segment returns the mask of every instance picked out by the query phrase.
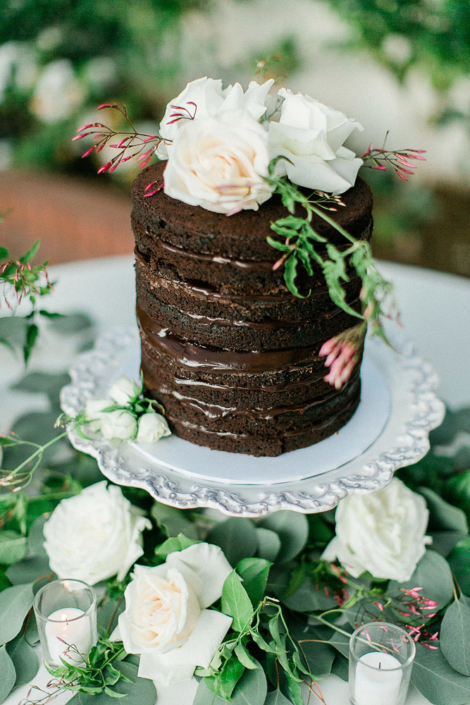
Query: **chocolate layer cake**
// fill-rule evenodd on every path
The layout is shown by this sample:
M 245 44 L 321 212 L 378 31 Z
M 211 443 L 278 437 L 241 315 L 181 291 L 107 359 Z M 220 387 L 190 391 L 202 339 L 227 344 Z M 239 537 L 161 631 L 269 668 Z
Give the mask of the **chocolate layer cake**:
M 297 298 L 285 287 L 282 270 L 272 271 L 279 254 L 265 239 L 273 234 L 269 224 L 289 214 L 276 195 L 254 212 L 246 210 L 229 217 L 172 199 L 161 191 L 147 199 L 143 189 L 151 182 L 162 183 L 164 162 L 145 169 L 134 182 L 132 222 L 136 243 L 137 313 L 142 343 L 142 365 L 146 395 L 163 403 L 172 432 L 183 438 L 209 448 L 269 457 L 316 443 L 338 431 L 352 416 L 360 400 L 360 368 L 339 391 L 323 380 L 327 371 L 318 350 L 326 340 L 357 323 L 357 319 L 342 311 L 332 302 L 320 268 L 310 277 L 301 273 L 297 281 L 307 298 Z M 372 197 L 368 186 L 360 178 L 354 187 L 341 196 L 346 206 L 332 216 L 355 238 L 370 238 L 372 227 Z M 343 237 L 322 219 L 314 217 L 313 228 L 339 246 L 348 246 Z M 353 276 L 347 286 L 347 301 L 359 311 L 360 280 Z

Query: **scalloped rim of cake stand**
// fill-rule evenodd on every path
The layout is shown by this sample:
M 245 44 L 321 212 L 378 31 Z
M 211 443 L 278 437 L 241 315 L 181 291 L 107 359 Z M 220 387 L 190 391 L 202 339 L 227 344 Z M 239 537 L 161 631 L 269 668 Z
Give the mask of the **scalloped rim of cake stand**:
M 155 458 L 143 458 L 132 443 L 84 439 L 71 427 L 68 432 L 71 443 L 76 449 L 95 457 L 103 474 L 117 484 L 145 489 L 158 501 L 182 509 L 201 507 L 217 509 L 231 516 L 260 517 L 283 508 L 308 514 L 332 510 L 347 494 L 373 492 L 387 485 L 398 468 L 415 463 L 429 451 L 429 432 L 443 421 L 445 405 L 435 396 L 439 381 L 433 366 L 417 355 L 411 342 L 399 331 L 393 331 L 392 340 L 396 352 L 386 346 L 377 338 L 367 339 L 365 356 L 379 369 L 388 384 L 391 401 L 390 415 L 380 434 L 361 454 L 325 473 L 303 479 L 273 484 L 236 484 L 193 476 L 165 466 Z M 117 371 L 135 351 L 139 338 L 137 328 L 117 328 L 99 337 L 94 349 L 79 356 L 70 371 L 72 382 L 61 390 L 61 405 L 65 413 L 75 416 L 92 397 L 103 396 L 103 388 L 110 384 Z

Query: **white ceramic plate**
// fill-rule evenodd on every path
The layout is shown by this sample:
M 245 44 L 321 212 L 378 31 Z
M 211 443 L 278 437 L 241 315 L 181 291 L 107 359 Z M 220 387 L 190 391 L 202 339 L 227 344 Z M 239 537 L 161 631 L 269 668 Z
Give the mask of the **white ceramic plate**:
M 349 492 L 374 491 L 388 484 L 397 468 L 414 463 L 425 455 L 429 447 L 428 432 L 442 421 L 445 406 L 435 396 L 438 380 L 432 366 L 417 357 L 409 341 L 394 337 L 394 343 L 399 353 L 394 352 L 377 339 L 367 341 L 362 373 L 362 399 L 354 416 L 340 432 L 317 444 L 272 458 L 262 458 L 207 449 L 172 436 L 153 445 L 85 440 L 70 430 L 70 440 L 76 448 L 94 456 L 105 476 L 119 484 L 145 488 L 155 499 L 179 508 L 212 507 L 234 516 L 260 516 L 283 508 L 309 513 L 330 510 Z M 99 339 L 95 349 L 80 356 L 71 371 L 72 383 L 62 390 L 62 408 L 73 417 L 83 407 L 88 399 L 105 397 L 113 381 L 124 373 L 137 379 L 139 366 L 139 338 L 137 329 L 116 329 Z

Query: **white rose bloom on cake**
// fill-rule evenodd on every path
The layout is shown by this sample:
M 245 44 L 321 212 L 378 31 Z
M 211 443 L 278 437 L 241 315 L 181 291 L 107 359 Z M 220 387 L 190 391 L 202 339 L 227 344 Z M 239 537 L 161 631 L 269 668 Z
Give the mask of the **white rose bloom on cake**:
M 342 145 L 355 129 L 363 130 L 360 123 L 306 95 L 293 93 L 289 89 L 283 88 L 277 94 L 283 98 L 279 122 L 271 121 L 269 125 L 269 132 L 272 158 L 280 156 L 287 157 L 278 161 L 277 172 L 281 175 L 287 175 L 292 182 L 303 187 L 321 190 L 335 195 L 343 193 L 354 185 L 358 171 L 363 163 L 362 159 L 356 157 L 355 153 Z
M 239 83 L 223 89 L 222 80 L 203 77 L 187 84 L 184 90 L 167 105 L 164 116 L 160 124 L 159 134 L 166 142 L 162 142 L 158 148 L 158 155 L 160 159 L 167 159 L 169 155 L 168 146 L 175 138 L 177 133 L 190 118 L 198 120 L 216 116 L 222 112 L 235 111 L 245 111 L 256 121 L 262 117 L 267 109 L 265 104 L 269 90 L 275 81 L 271 79 L 261 85 L 254 81 L 250 82 L 246 93 Z M 174 119 L 177 114 L 182 114 L 183 119 Z
M 410 490 L 396 477 L 387 487 L 374 493 L 348 496 L 339 505 L 336 511 L 336 536 L 325 549 L 322 557 L 329 562 L 337 559 L 352 576 L 358 577 L 367 570 L 374 578 L 392 579 L 402 582 L 409 580 L 432 538 L 425 536 L 429 515 L 424 498 Z
M 141 654 L 138 676 L 152 680 L 161 685 L 167 685 L 190 680 L 197 666 L 207 667 L 230 626 L 232 619 L 226 615 L 207 608 L 221 597 L 224 582 L 232 569 L 219 547 L 205 543 L 200 543 L 178 552 L 171 553 L 164 564 L 154 567 L 135 566 L 132 582 L 128 586 L 125 593 L 126 610 L 120 615 L 117 633 L 112 634 L 114 639 L 122 639 L 125 650 L 129 653 Z
M 151 522 L 140 514 L 123 495 L 120 488 L 104 481 L 84 489 L 79 495 L 61 501 L 44 525 L 45 549 L 48 554 L 51 568 L 59 577 L 81 580 L 92 585 L 116 575 L 118 580 L 122 580 L 133 563 L 143 554 L 141 533 L 146 529 L 151 529 Z
M 169 158 L 164 174 L 164 190 L 167 195 L 193 206 L 200 206 L 217 213 L 232 214 L 244 209 L 258 210 L 259 205 L 271 197 L 272 190 L 265 181 L 268 171 L 270 159 L 267 133 L 261 125 L 245 111 L 223 111 L 215 117 L 191 120 L 181 120 L 183 124 L 174 137 L 172 144 L 168 146 Z

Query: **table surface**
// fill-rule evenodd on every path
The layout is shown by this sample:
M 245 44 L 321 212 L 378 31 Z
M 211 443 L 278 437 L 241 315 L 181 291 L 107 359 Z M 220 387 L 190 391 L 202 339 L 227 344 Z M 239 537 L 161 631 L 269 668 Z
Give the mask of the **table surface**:
M 468 351 L 470 347 L 470 280 L 428 270 L 382 262 L 379 266 L 383 274 L 395 284 L 397 301 L 405 330 L 414 341 L 420 354 L 434 364 L 441 378 L 440 396 L 450 407 L 455 408 L 470 404 L 470 370 Z M 127 326 L 135 323 L 134 306 L 134 275 L 131 257 L 126 256 L 70 263 L 51 268 L 51 274 L 57 285 L 47 302 L 47 309 L 64 313 L 83 310 L 94 319 L 98 334 L 116 326 Z M 7 430 L 14 418 L 28 409 L 41 407 L 47 401 L 35 395 L 9 390 L 10 385 L 24 373 L 23 365 L 6 349 L 0 347 L 0 430 Z M 53 347 L 50 339 L 43 335 L 32 357 L 29 368 L 57 372 L 69 368 L 74 348 L 68 340 L 54 337 Z M 326 705 L 348 705 L 348 686 L 335 676 L 330 676 L 320 683 Z M 176 693 L 160 691 L 157 705 L 182 705 L 190 702 L 190 694 Z M 27 694 L 28 685 L 13 691 L 4 705 L 16 705 Z M 415 691 L 408 698 L 407 705 L 425 705 L 429 702 Z M 49 677 L 43 666 L 35 680 L 36 684 L 43 686 Z M 62 696 L 57 705 L 66 702 L 69 696 Z

